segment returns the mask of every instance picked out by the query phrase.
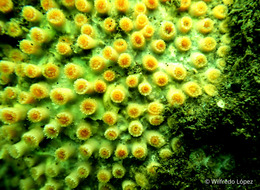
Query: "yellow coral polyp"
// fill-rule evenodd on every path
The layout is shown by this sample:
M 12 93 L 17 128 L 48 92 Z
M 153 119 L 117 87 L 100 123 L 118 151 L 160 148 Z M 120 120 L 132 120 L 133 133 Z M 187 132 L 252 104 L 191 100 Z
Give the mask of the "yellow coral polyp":
M 100 146 L 99 151 L 99 157 L 103 159 L 108 159 L 112 154 L 113 148 L 111 144 L 107 142 L 103 142 Z
M 139 91 L 141 95 L 146 96 L 150 95 L 152 91 L 152 86 L 147 82 L 143 82 L 139 84 L 138 87 L 138 91 Z
M 55 151 L 55 156 L 57 160 L 61 161 L 65 161 L 69 159 L 69 158 L 73 156 L 75 149 L 75 147 L 73 145 L 67 144 L 59 148 Z
M 196 16 L 196 17 L 205 15 L 207 12 L 208 8 L 206 3 L 202 1 L 197 1 L 199 2 L 193 2 L 195 3 L 191 4 L 191 6 L 189 10 L 189 12 L 192 16 Z
M 68 187 L 72 189 L 76 188 L 79 184 L 80 180 L 79 175 L 78 177 L 77 171 L 75 171 L 71 172 L 65 179 L 65 182 Z
M 28 21 L 32 22 L 36 22 L 40 21 L 41 17 L 42 19 L 42 14 L 37 9 L 32 6 L 24 6 L 22 10 L 22 16 Z
M 118 39 L 114 41 L 113 46 L 115 50 L 119 53 L 125 52 L 127 49 L 127 44 L 125 40 L 123 39 Z
M 30 33 L 31 39 L 35 42 L 39 43 L 39 44 L 48 42 L 51 38 L 50 34 L 47 34 L 49 33 L 45 30 L 37 27 L 33 27 L 32 29 L 31 27 Z
M 191 47 L 192 43 L 189 37 L 185 36 L 181 37 L 178 37 L 175 41 L 176 48 L 181 51 L 185 51 L 184 52 L 189 50 Z
M 134 14 L 136 15 L 143 14 L 141 13 L 146 14 L 147 10 L 146 5 L 144 3 L 140 2 L 139 2 L 135 4 L 134 10 Z
M 17 21 L 11 21 L 6 24 L 7 34 L 8 35 L 14 38 L 19 37 L 23 34 L 23 29 L 22 31 L 21 27 Z
M 96 140 L 88 139 L 90 140 L 87 140 L 84 144 L 79 147 L 79 151 L 82 156 L 86 158 L 90 157 L 95 150 L 97 149 L 97 146 L 98 144 Z
M 54 103 L 58 105 L 63 105 L 67 103 L 73 99 L 74 98 L 74 94 L 73 93 L 70 89 L 66 88 L 57 88 L 53 89 L 50 93 L 50 98 L 52 101 Z
M 222 5 L 217 5 L 217 6 L 213 8 L 212 13 L 215 18 L 220 19 L 225 19 L 227 15 L 228 10 L 227 7 L 228 6 Z
M 184 104 L 184 103 L 186 99 L 185 95 L 184 94 L 181 90 L 172 89 L 171 91 L 170 89 L 167 95 L 167 97 L 168 103 L 172 106 L 179 106 L 183 104 Z
M 148 9 L 154 10 L 155 9 L 159 6 L 159 1 L 157 0 L 144 0 L 144 3 Z
M 123 144 L 118 144 L 116 148 L 115 153 L 116 158 L 120 159 L 124 159 L 128 157 L 129 152 L 127 146 Z
M 41 2 L 41 7 L 46 11 L 47 11 L 53 8 L 57 8 L 58 6 L 54 0 L 41 0 L 40 4 Z
M 109 60 L 112 61 L 117 61 L 119 55 L 118 54 L 116 50 L 111 46 L 106 46 L 103 51 L 103 56 L 104 58 Z
M 92 7 L 90 3 L 91 2 L 89 2 L 86 0 L 75 0 L 75 6 L 78 11 L 86 13 L 91 11 Z
M 135 25 L 136 29 L 140 30 L 141 29 L 147 25 L 149 21 L 147 16 L 144 14 L 142 13 L 138 15 L 135 21 Z
M 206 34 L 212 32 L 212 31 L 214 28 L 214 22 L 213 20 L 209 18 L 207 18 L 200 20 L 197 24 L 197 30 L 201 33 Z
M 84 94 L 90 94 L 94 91 L 93 86 L 93 84 L 88 81 L 84 79 L 77 79 L 74 83 L 74 89 L 76 93 L 81 95 Z
M 41 68 L 39 66 L 31 64 L 29 64 L 25 66 L 24 71 L 25 75 L 30 78 L 37 78 L 41 76 L 42 75 Z
M 83 26 L 82 24 L 81 30 L 81 34 L 85 34 L 91 37 L 92 38 L 96 37 L 95 36 L 95 32 L 94 28 L 90 25 L 88 24 L 84 24 Z
M 0 111 L 0 118 L 4 123 L 9 124 L 17 123 L 17 122 L 25 119 L 26 115 L 26 109 L 21 107 L 13 107 L 9 108 L 5 108 Z
M 46 17 L 47 15 L 47 20 L 52 26 L 56 27 L 60 27 L 64 26 L 66 22 L 66 18 L 62 10 L 61 10 L 57 8 L 52 8 L 54 9 L 51 9 L 48 11 Z
M 188 82 L 183 85 L 183 89 L 185 93 L 189 96 L 193 98 L 195 98 L 201 95 L 202 94 L 202 90 L 199 84 L 195 82 L 191 82 L 193 81 L 189 82 Z
M 110 3 L 106 0 L 95 0 L 94 5 L 97 12 L 101 14 L 105 14 L 108 13 L 108 12 L 110 8 Z
M 105 93 L 107 88 L 107 84 L 102 80 L 98 79 L 100 80 L 96 80 L 94 83 L 94 91 L 98 93 Z
M 145 69 L 149 71 L 153 71 L 157 69 L 158 65 L 158 61 L 157 60 L 154 56 L 150 55 L 145 55 L 142 60 L 143 65 Z
M 49 63 L 45 65 L 42 71 L 42 74 L 45 78 L 50 79 L 57 79 L 59 77 L 60 71 L 59 67 L 56 65 L 52 63 Z
M 43 133 L 44 131 L 44 137 L 45 135 L 47 139 L 48 138 L 52 139 L 57 138 L 59 134 L 61 129 L 60 125 L 59 125 L 56 123 L 50 123 L 44 126 L 44 128 Z
M 191 61 L 194 66 L 199 69 L 200 68 L 202 68 L 206 66 L 208 61 L 207 62 L 207 58 L 204 54 L 200 53 L 196 52 L 198 53 L 195 53 L 191 54 Z
M 108 32 L 114 32 L 116 27 L 116 23 L 114 19 L 110 17 L 106 18 L 104 21 L 104 25 L 103 26 L 105 31 Z
M 15 68 L 15 64 L 14 63 L 9 61 L 5 61 L 1 60 L 0 63 L 0 71 L 3 73 L 8 74 L 8 75 L 13 73 Z
M 128 53 L 124 53 L 120 54 L 120 55 L 117 62 L 118 62 L 118 65 L 122 68 L 127 68 L 131 66 L 132 60 L 131 55 Z
M 178 30 L 183 33 L 186 33 L 190 31 L 192 27 L 192 19 L 190 17 L 186 16 L 182 17 L 179 21 L 177 27 L 178 25 Z
M 12 11 L 13 9 L 13 4 L 12 0 L 2 0 L 0 3 L 0 11 L 5 14 L 6 13 L 8 13 Z
M 116 140 L 119 136 L 120 132 L 117 127 L 110 127 L 105 131 L 104 135 L 106 139 L 111 141 Z
M 84 100 L 83 100 L 80 105 L 80 111 L 86 115 L 91 115 L 95 113 L 97 111 L 98 107 L 97 101 L 94 99 L 88 98 Z
M 25 142 L 25 143 L 31 147 L 38 147 L 40 142 L 43 140 L 44 136 L 43 130 L 39 127 L 34 127 L 34 128 L 27 132 L 23 134 L 22 138 Z
M 82 123 L 78 126 L 76 130 L 76 134 L 77 138 L 81 140 L 85 140 L 89 139 L 92 135 L 92 130 L 89 124 L 84 122 Z
M 189 9 L 187 8 L 189 8 L 191 4 L 191 0 L 181 0 L 180 3 L 180 7 L 177 9 L 180 11 L 185 11 Z
M 41 50 L 40 46 L 33 41 L 24 39 L 25 40 L 20 41 L 20 47 L 21 51 L 27 54 L 32 55 L 36 55 L 40 53 L 41 51 Z
M 212 84 L 208 84 L 203 87 L 203 88 L 207 95 L 208 94 L 210 96 L 216 96 L 218 93 L 216 86 L 215 86 Z
M 118 117 L 117 113 L 116 113 L 112 111 L 108 111 L 103 114 L 103 118 L 102 118 L 104 122 L 105 123 L 111 126 L 112 125 L 113 125 L 117 122 L 118 118 Z
M 129 1 L 127 0 L 115 0 L 115 8 L 119 11 L 125 13 L 129 10 Z
M 4 90 L 4 97 L 10 100 L 16 99 L 18 94 L 18 89 L 14 87 L 6 87 Z
M 161 103 L 154 101 L 156 102 L 152 102 L 148 104 L 147 109 L 148 113 L 152 115 L 158 115 L 162 113 L 164 109 L 164 105 Z
M 165 141 L 163 135 L 162 135 L 159 133 L 155 131 L 149 131 L 147 132 L 146 133 L 146 139 L 148 144 L 154 147 L 158 148 L 162 147 L 165 143 Z
M 49 96 L 49 86 L 45 83 L 35 83 L 30 86 L 30 91 L 33 97 L 37 99 L 41 99 L 45 98 Z
M 151 46 L 152 50 L 156 53 L 160 54 L 164 52 L 166 48 L 166 43 L 162 40 L 154 40 L 153 42 L 152 40 Z
M 64 73 L 67 78 L 70 79 L 74 80 L 82 76 L 83 72 L 81 67 L 76 64 L 72 63 L 69 63 L 65 65 L 64 69 Z
M 138 120 L 134 120 L 136 121 L 133 121 L 129 124 L 128 129 L 129 134 L 134 137 L 138 137 L 141 136 L 144 131 L 143 125 Z
M 126 93 L 124 89 L 120 88 L 115 88 L 115 89 L 111 91 L 110 96 L 111 100 L 115 103 L 120 103 L 124 101 L 126 97 Z
M 131 19 L 127 17 L 124 17 L 120 19 L 119 24 L 120 28 L 125 32 L 130 32 L 133 28 L 133 21 Z
M 91 167 L 89 163 L 81 163 L 77 168 L 77 173 L 80 178 L 87 178 L 89 175 L 91 171 Z
M 71 55 L 72 51 L 72 50 L 69 44 L 64 42 L 58 42 L 56 46 L 56 51 L 61 55 L 66 56 Z
M 123 166 L 122 164 L 115 163 L 112 168 L 112 175 L 116 178 L 123 178 L 126 172 L 126 170 Z
M 161 71 L 159 71 L 153 74 L 153 80 L 156 85 L 162 87 L 167 85 L 169 81 L 169 78 L 167 74 Z
M 18 63 L 19 63 L 25 59 L 26 57 L 27 56 L 18 49 L 13 49 L 9 52 L 9 56 L 8 56 L 11 60 L 12 61 Z
M 175 37 L 176 33 L 176 29 L 174 25 L 171 21 L 166 21 L 162 22 L 159 30 L 159 34 L 163 40 L 167 41 L 171 40 Z
M 159 126 L 164 121 L 164 117 L 161 115 L 148 115 L 148 121 L 151 125 L 155 126 Z
M 138 76 L 136 75 L 129 75 L 126 79 L 126 85 L 131 88 L 137 87 L 137 86 L 139 82 Z
M 206 73 L 205 72 L 207 78 L 209 82 L 213 83 L 217 83 L 220 82 L 221 71 L 217 69 L 211 68 L 207 70 Z
M 41 107 L 39 108 L 33 108 L 30 110 L 29 110 L 27 114 L 29 121 L 34 122 L 39 122 L 43 120 L 48 118 L 49 117 L 49 113 L 48 109 Z
M 155 31 L 154 27 L 150 24 L 146 25 L 141 31 L 142 32 L 144 37 L 147 38 L 151 38 L 153 35 Z
M 99 56 L 93 56 L 89 61 L 90 68 L 94 71 L 99 72 L 103 70 L 106 66 L 106 63 L 103 57 Z
M 138 159 L 144 159 L 147 155 L 148 154 L 147 145 L 144 143 L 134 143 L 132 147 L 132 150 L 131 151 L 133 156 Z
M 77 45 L 81 48 L 85 50 L 92 49 L 92 48 L 96 47 L 97 43 L 96 40 L 95 40 L 89 36 L 85 34 L 81 34 L 78 38 L 77 41 Z
M 127 106 L 126 111 L 127 115 L 131 118 L 138 118 L 142 114 L 144 110 L 142 106 L 143 105 L 140 105 L 135 103 L 131 103 Z
M 81 13 L 77 13 L 74 18 L 74 22 L 77 27 L 80 28 L 85 24 L 89 21 L 88 20 L 87 16 Z
M 173 77 L 175 80 L 179 80 L 180 81 L 185 79 L 187 75 L 187 72 L 184 66 L 180 64 L 176 64 L 172 65 L 168 67 L 168 71 L 169 75 Z
M 103 73 L 103 77 L 106 81 L 110 82 L 114 81 L 114 80 L 116 76 L 116 75 L 115 71 L 111 70 L 107 70 Z
M 18 96 L 18 102 L 21 104 L 30 104 L 35 102 L 35 100 L 33 96 L 30 92 L 20 92 Z
M 109 181 L 112 177 L 112 175 L 110 171 L 106 169 L 102 169 L 98 171 L 97 176 L 98 181 L 102 183 L 106 183 L 109 182 Z
M 139 49 L 144 48 L 146 42 L 144 37 L 142 33 L 140 32 L 133 32 L 130 38 L 131 43 L 133 47 L 134 48 Z
M 73 8 L 75 5 L 75 0 L 62 0 L 62 4 L 66 7 L 69 8 Z
M 217 44 L 216 40 L 212 37 L 208 37 L 201 39 L 199 42 L 199 49 L 204 52 L 210 52 L 214 50 L 215 50 Z
M 69 112 L 67 111 L 63 111 L 65 112 L 61 112 L 57 114 L 55 120 L 56 118 L 56 121 L 60 126 L 65 127 L 66 127 L 72 123 L 74 119 L 73 115 Z

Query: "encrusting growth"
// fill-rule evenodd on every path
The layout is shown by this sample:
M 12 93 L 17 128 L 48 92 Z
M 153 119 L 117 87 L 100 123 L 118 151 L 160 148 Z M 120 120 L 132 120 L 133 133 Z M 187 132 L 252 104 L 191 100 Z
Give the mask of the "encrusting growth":
M 230 67 L 229 52 L 233 46 L 231 42 L 230 25 L 229 10 L 232 0 L 224 0 L 220 2 L 209 0 L 181 0 L 177 1 L 167 0 L 50 0 L 28 1 L 0 0 L 0 34 L 1 40 L 0 57 L 0 85 L 0 160 L 6 175 L 0 175 L 5 183 L 0 185 L 7 189 L 39 189 L 43 190 L 74 189 L 120 189 L 126 190 L 141 189 L 152 189 L 165 172 L 175 177 L 172 168 L 166 168 L 172 161 L 186 156 L 181 140 L 184 124 L 197 122 L 191 120 L 205 108 L 201 103 L 217 101 L 217 106 L 224 108 L 228 101 L 218 100 L 223 90 L 224 81 L 228 76 L 226 71 Z M 215 174 L 215 168 L 210 166 L 211 156 L 207 156 L 205 161 L 199 161 Z M 223 170 L 226 159 L 221 157 L 216 165 L 219 172 Z M 193 151 L 188 161 L 194 162 Z M 202 167 L 197 167 L 195 173 Z M 155 187 L 160 188 L 160 183 Z

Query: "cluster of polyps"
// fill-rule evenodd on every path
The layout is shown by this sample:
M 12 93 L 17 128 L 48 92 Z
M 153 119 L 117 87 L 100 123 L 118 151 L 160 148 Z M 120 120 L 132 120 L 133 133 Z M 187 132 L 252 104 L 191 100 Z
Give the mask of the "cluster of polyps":
M 166 138 L 172 138 L 161 129 L 164 125 L 164 108 L 176 109 L 185 105 L 188 98 L 201 98 L 217 95 L 217 86 L 221 80 L 221 69 L 225 64 L 225 57 L 229 50 L 229 40 L 227 35 L 220 37 L 229 30 L 226 25 L 227 6 L 223 4 L 211 5 L 210 0 L 200 1 L 182 0 L 179 8 L 171 6 L 169 11 L 167 0 L 150 0 L 136 1 L 132 4 L 129 0 L 96 0 L 92 3 L 88 0 L 41 0 L 39 9 L 30 4 L 23 6 L 20 13 L 9 20 L 12 11 L 17 12 L 20 3 L 9 0 L 0 0 L 0 14 L 6 14 L 7 19 L 0 22 L 0 35 L 4 34 L 18 40 L 19 50 L 6 45 L 2 53 L 6 56 L 0 62 L 0 81 L 4 88 L 0 93 L 1 100 L 0 115 L 3 126 L 0 130 L 2 152 L 1 159 L 22 159 L 30 171 L 20 183 L 21 189 L 29 189 L 44 186 L 44 189 L 57 189 L 66 186 L 73 188 L 86 185 L 85 181 L 98 181 L 91 183 L 91 188 L 98 185 L 100 189 L 112 189 L 113 179 L 122 180 L 122 189 L 134 189 L 137 184 L 142 188 L 149 188 L 148 176 L 154 179 L 160 163 L 158 158 L 167 159 L 181 150 L 178 137 L 173 138 L 172 143 Z M 139 160 L 143 162 L 145 170 L 132 171 L 128 160 Z

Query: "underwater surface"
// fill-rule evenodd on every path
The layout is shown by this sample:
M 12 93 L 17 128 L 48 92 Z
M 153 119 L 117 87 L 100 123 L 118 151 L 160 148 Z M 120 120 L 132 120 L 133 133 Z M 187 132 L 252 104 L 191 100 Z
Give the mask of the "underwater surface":
M 49 190 L 77 189 L 81 190 L 185 189 L 260 189 L 259 151 L 260 89 L 259 45 L 256 40 L 260 38 L 260 1 L 224 0 L 24 0 L 0 0 L 0 188 L 6 190 L 13 189 L 30 190 L 34 189 Z

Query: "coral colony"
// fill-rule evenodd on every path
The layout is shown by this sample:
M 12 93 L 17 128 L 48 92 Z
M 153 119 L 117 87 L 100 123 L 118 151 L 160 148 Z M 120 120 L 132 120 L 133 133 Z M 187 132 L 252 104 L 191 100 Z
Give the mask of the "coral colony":
M 219 1 L 207 0 L 201 1 L 181 0 L 179 6 L 168 0 L 94 0 L 53 0 L 29 1 L 0 0 L 0 34 L 8 36 L 12 41 L 16 41 L 17 45 L 0 44 L 3 52 L 0 62 L 1 101 L 0 110 L 1 127 L 0 134 L 1 159 L 7 164 L 12 165 L 17 176 L 8 182 L 16 181 L 16 187 L 24 190 L 35 189 L 110 189 L 119 189 L 128 190 L 138 188 L 150 189 L 149 181 L 154 179 L 162 160 L 170 159 L 171 155 L 182 151 L 178 144 L 178 137 L 167 134 L 167 124 L 164 113 L 166 109 L 174 110 L 189 104 L 187 100 L 212 97 L 218 95 L 218 84 L 224 79 L 222 70 L 225 66 L 225 57 L 228 53 L 230 40 L 227 25 L 227 6 L 232 2 L 227 0 Z M 196 160 L 195 153 L 190 156 Z

